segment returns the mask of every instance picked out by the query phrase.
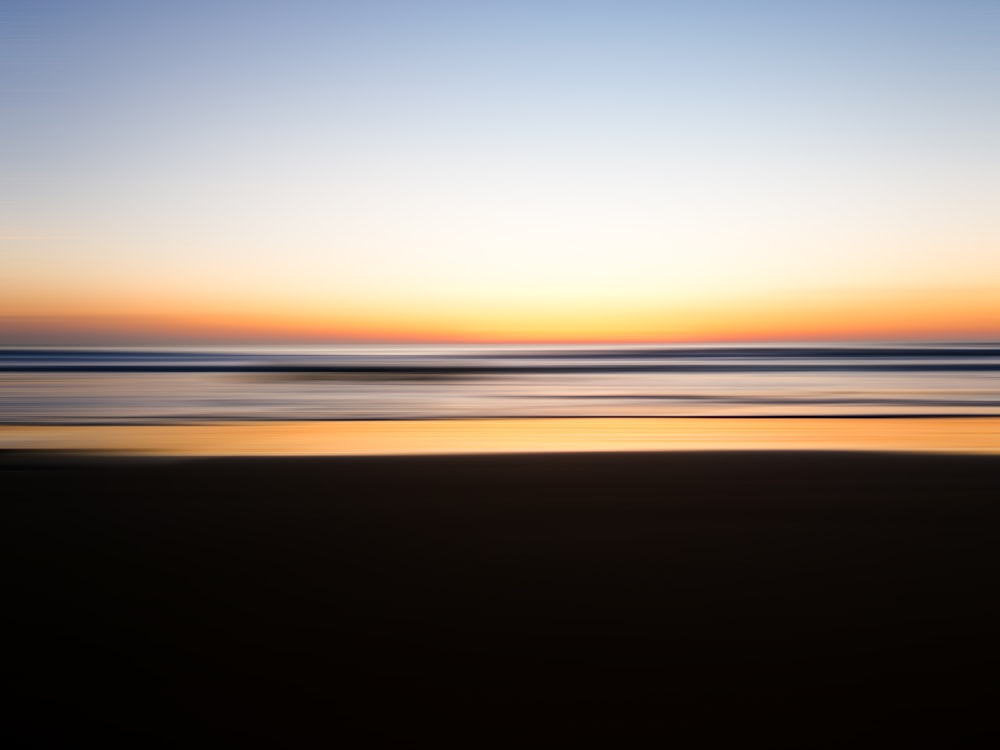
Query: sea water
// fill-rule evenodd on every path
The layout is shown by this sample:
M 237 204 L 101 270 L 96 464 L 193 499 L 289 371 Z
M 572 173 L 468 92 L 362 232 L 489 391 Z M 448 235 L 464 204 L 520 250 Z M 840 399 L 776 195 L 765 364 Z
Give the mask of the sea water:
M 549 418 L 887 418 L 1000 417 L 1000 343 L 946 344 L 733 346 L 599 345 L 526 346 L 522 345 L 368 345 L 203 347 L 25 348 L 0 350 L 0 423 L 8 425 L 164 425 L 261 421 L 330 421 Z

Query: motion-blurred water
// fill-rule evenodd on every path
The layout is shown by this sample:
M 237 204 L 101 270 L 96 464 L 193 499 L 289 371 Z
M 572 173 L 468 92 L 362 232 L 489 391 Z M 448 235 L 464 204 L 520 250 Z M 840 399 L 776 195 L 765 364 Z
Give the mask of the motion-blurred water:
M 28 348 L 0 350 L 0 422 L 7 424 L 165 424 L 251 420 L 364 420 L 537 417 L 864 417 L 1000 416 L 1000 344 L 878 346 L 614 346 L 372 345 L 167 348 Z

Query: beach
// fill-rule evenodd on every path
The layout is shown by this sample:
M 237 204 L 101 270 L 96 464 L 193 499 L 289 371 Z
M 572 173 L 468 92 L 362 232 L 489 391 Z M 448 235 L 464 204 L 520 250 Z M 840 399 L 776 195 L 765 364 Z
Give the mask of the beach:
M 7 597 L 17 697 L 8 726 L 15 747 L 72 747 L 87 739 L 144 746 L 325 746 L 342 741 L 449 736 L 475 746 L 496 738 L 641 737 L 689 742 L 728 733 L 817 744 L 862 733 L 980 740 L 992 734 L 1000 623 L 994 592 L 1000 565 L 1000 457 L 866 452 L 676 452 L 438 456 L 124 458 L 14 451 L 3 457 L 5 551 L 12 580 Z
M 1000 3 L 985 0 L 796 2 L 539 2 L 529 1 L 51 2 L 0 2 L 5 79 L 0 202 L 0 604 L 8 700 L 0 700 L 0 750 L 255 750 L 460 748 L 650 750 L 1000 748 Z

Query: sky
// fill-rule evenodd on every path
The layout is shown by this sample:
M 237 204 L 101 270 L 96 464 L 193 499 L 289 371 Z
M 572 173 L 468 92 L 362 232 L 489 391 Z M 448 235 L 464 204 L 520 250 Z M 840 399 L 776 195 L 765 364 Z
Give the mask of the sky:
M 701 0 L 238 0 L 0 0 L 0 344 L 250 341 L 722 341 L 997 338 L 1000 328 L 1000 6 L 995 0 Z

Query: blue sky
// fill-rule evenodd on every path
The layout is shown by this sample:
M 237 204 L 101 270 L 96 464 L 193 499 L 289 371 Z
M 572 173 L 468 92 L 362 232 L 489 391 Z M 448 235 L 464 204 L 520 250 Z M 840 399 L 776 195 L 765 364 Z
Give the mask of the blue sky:
M 212 314 L 254 309 L 321 317 L 329 323 L 422 313 L 430 328 L 481 302 L 494 329 L 502 316 L 571 317 L 584 308 L 642 323 L 644 337 L 662 321 L 734 304 L 751 307 L 785 296 L 792 311 L 812 294 L 838 298 L 935 289 L 943 300 L 1000 289 L 1000 232 L 994 214 L 1000 192 L 1000 5 L 995 2 L 836 2 L 483 2 L 254 2 L 17 2 L 0 2 L 4 21 L 5 119 L 0 214 L 13 285 L 7 315 L 68 315 L 75 309 L 109 315 L 153 314 L 151 299 Z

